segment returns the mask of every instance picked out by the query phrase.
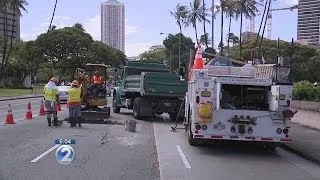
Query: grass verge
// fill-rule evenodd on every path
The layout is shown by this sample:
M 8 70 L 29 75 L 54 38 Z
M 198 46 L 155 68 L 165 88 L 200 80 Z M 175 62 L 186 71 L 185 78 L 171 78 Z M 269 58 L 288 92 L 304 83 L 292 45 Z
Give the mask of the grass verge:
M 18 89 L 0 88 L 0 97 L 12 97 L 16 96 L 33 95 L 41 95 L 43 90 L 43 87 L 38 86 L 34 88 L 34 91 L 33 91 L 30 89 Z

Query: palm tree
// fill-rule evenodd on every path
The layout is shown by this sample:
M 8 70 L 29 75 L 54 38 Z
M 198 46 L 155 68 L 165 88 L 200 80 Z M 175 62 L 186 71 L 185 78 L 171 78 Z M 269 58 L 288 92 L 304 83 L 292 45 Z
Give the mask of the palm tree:
M 179 49 L 178 57 L 179 59 L 179 69 L 180 67 L 181 60 L 180 59 L 181 49 L 182 33 L 182 25 L 187 26 L 187 18 L 189 11 L 187 6 L 183 6 L 178 3 L 174 11 L 170 11 L 170 14 L 176 19 L 176 23 L 179 27 L 180 33 L 179 46 L 178 50 Z
M 246 18 L 250 18 L 255 17 L 258 10 L 256 6 L 256 0 L 240 0 L 238 1 L 237 2 L 237 7 L 240 12 L 240 61 L 242 58 L 242 34 L 243 18 L 243 14 Z
M 207 19 L 208 16 L 211 16 L 206 12 L 208 12 L 208 8 L 207 10 L 205 3 L 205 0 L 202 0 L 202 16 L 203 26 L 205 42 L 206 47 L 208 47 L 208 34 L 206 32 L 206 23 L 210 23 L 210 20 Z M 201 37 L 200 38 L 201 40 Z
M 187 24 L 189 25 L 191 24 L 195 31 L 196 39 L 197 44 L 199 44 L 199 42 L 197 30 L 197 24 L 198 22 L 202 22 L 203 18 L 202 12 L 203 8 L 200 0 L 194 0 L 193 3 L 190 3 L 190 9 L 191 7 L 187 20 L 188 18 Z
M 223 33 L 224 17 L 224 10 L 226 6 L 226 1 L 228 0 L 220 0 L 220 4 L 221 16 L 221 29 L 220 42 L 218 46 L 219 48 L 220 46 L 220 53 L 221 57 L 223 53 L 223 45 L 224 47 L 223 38 Z
M 182 25 L 186 25 L 187 21 L 186 19 L 189 11 L 188 12 L 188 8 L 187 6 L 183 6 L 178 3 L 175 8 L 174 11 L 170 11 L 170 14 L 175 18 L 176 22 L 176 23 L 179 27 L 180 32 L 182 35 Z
M 73 25 L 73 27 L 78 29 L 82 31 L 86 31 L 85 30 L 82 24 L 78 23 L 77 23 Z
M 230 41 L 232 37 L 230 35 L 232 34 L 230 34 L 232 18 L 235 18 L 237 20 L 240 14 L 239 10 L 237 9 L 236 2 L 232 0 L 227 0 L 225 3 L 225 9 L 226 17 L 229 18 L 228 36 L 227 39 L 227 48 L 229 52 L 230 45 Z
M 206 45 L 211 43 L 211 41 L 209 37 L 209 34 L 207 33 L 205 34 L 204 34 L 200 36 L 200 40 L 199 43 L 203 44 L 207 44 Z

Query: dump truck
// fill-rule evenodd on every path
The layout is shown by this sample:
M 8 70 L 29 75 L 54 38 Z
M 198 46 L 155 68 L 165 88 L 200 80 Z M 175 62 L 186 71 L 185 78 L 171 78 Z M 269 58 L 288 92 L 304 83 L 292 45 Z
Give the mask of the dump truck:
M 172 73 L 166 67 L 164 64 L 142 62 L 138 61 L 128 61 L 126 65 L 119 70 L 119 82 L 118 87 L 113 90 L 113 113 L 119 113 L 122 108 L 132 109 L 134 118 L 139 119 L 150 117 L 156 114 L 160 115 L 167 112 L 172 120 L 178 118 L 180 119 L 184 117 L 183 110 L 184 106 L 181 106 L 184 96 L 187 91 L 187 81 L 183 81 L 178 74 Z M 178 114 L 180 107 L 183 109 Z

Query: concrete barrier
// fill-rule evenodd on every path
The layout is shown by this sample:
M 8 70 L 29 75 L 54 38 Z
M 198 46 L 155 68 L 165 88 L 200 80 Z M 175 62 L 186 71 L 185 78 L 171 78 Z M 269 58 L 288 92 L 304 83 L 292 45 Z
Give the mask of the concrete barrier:
M 320 129 L 320 102 L 301 101 L 293 101 L 292 104 L 292 108 L 299 111 L 297 112 L 292 120 L 292 122 L 297 123 L 313 128 Z

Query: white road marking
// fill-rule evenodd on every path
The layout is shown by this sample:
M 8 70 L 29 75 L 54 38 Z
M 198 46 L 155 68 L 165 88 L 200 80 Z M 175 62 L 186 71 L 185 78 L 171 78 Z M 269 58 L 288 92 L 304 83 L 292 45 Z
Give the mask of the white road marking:
M 56 148 L 60 146 L 60 144 L 56 144 L 56 145 L 46 151 L 31 161 L 29 161 L 33 163 L 36 162 L 48 154 L 52 151 L 56 149 Z
M 191 168 L 191 167 L 187 159 L 180 146 L 176 145 L 178 146 L 176 146 L 181 158 L 182 158 L 183 163 L 184 163 L 186 168 Z
M 280 156 L 282 158 L 286 160 L 292 164 L 304 170 L 313 176 L 318 179 L 320 179 L 320 167 L 316 164 L 301 157 L 295 154 L 281 148 L 277 148 L 277 152 Z

